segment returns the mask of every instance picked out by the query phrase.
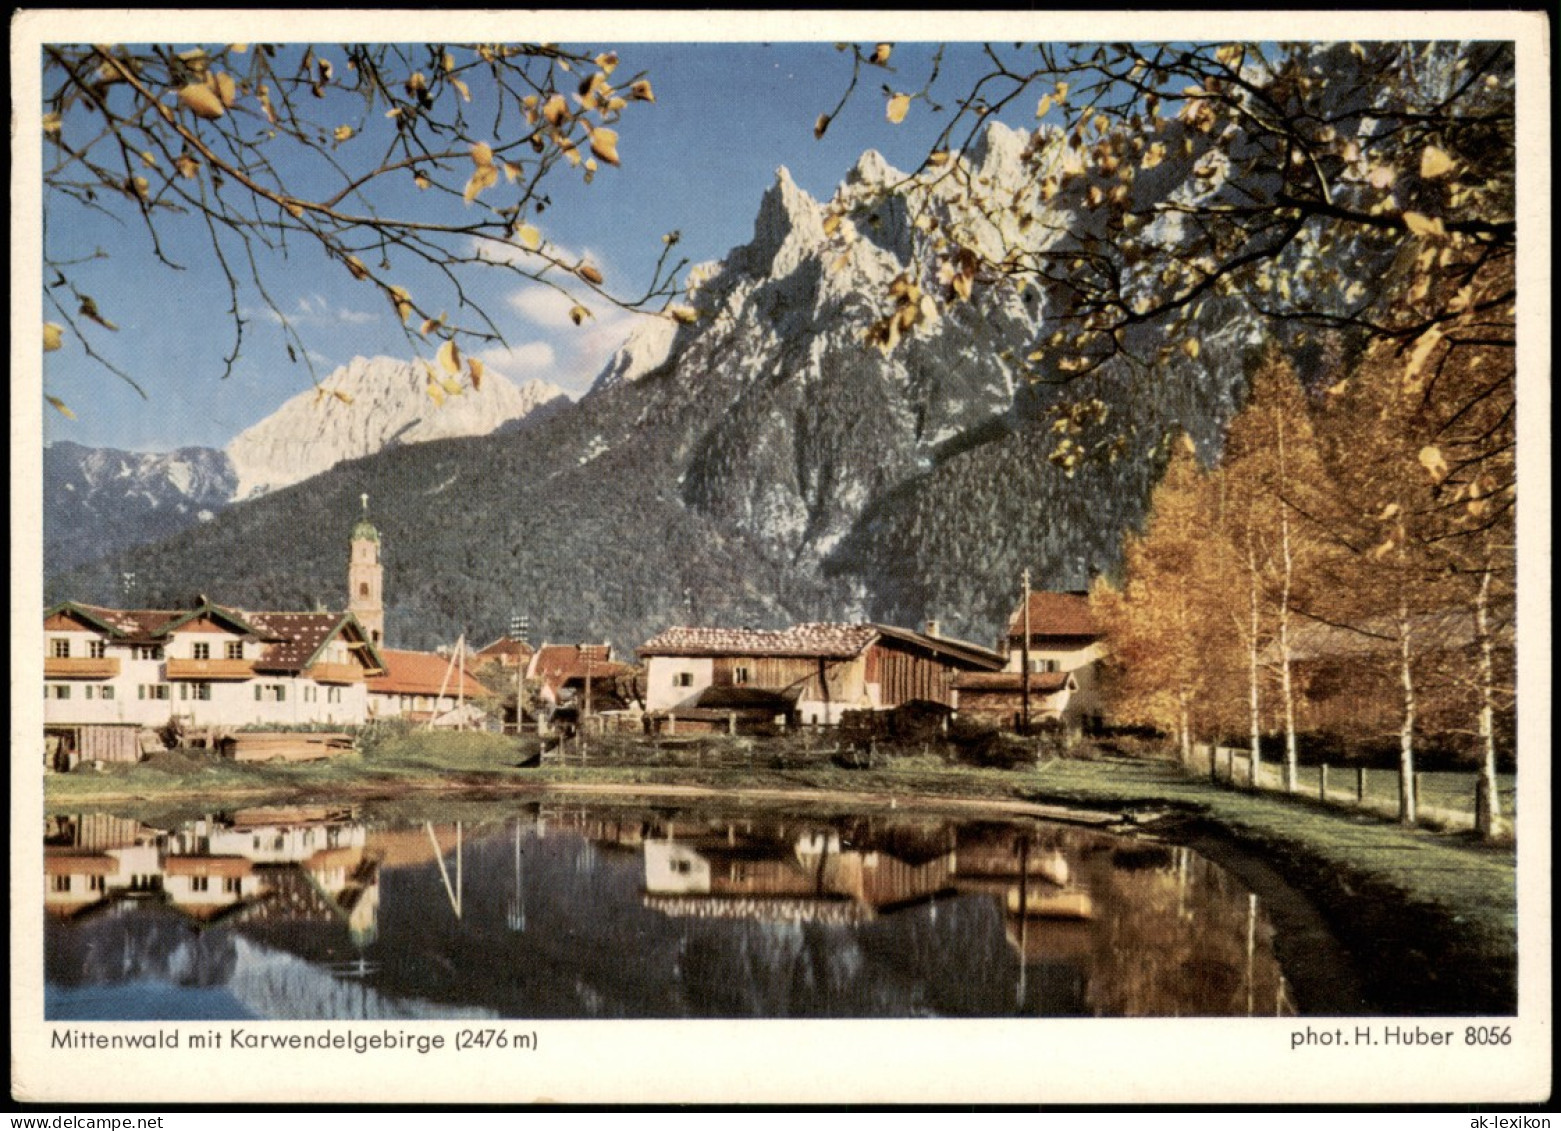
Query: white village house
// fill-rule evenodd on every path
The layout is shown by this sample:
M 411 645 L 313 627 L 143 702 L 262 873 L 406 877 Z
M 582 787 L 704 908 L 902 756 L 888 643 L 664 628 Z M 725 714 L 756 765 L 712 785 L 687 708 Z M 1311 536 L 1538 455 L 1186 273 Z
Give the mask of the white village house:
M 196 728 L 315 724 L 356 727 L 371 718 L 370 681 L 388 673 L 378 646 L 383 638 L 383 575 L 378 532 L 364 516 L 353 527 L 348 568 L 349 600 L 347 612 L 247 611 L 201 598 L 193 607 L 174 609 L 119 609 L 67 600 L 44 611 L 44 728 L 46 765 L 67 770 L 81 760 L 132 761 L 141 757 L 143 731 L 157 731 L 173 723 Z

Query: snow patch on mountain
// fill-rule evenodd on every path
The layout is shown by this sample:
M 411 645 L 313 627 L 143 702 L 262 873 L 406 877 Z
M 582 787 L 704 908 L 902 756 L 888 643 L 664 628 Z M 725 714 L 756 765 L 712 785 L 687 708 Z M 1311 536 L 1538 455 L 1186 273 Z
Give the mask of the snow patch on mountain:
M 388 447 L 454 437 L 486 435 L 565 395 L 559 387 L 536 379 L 519 386 L 489 368 L 479 391 L 469 387 L 437 404 L 427 394 L 429 375 L 422 363 L 380 357 L 369 359 L 358 357 L 325 378 L 317 389 L 298 394 L 262 421 L 241 433 L 225 448 L 237 478 L 235 499 L 248 498 L 302 481 L 347 460 L 369 455 Z

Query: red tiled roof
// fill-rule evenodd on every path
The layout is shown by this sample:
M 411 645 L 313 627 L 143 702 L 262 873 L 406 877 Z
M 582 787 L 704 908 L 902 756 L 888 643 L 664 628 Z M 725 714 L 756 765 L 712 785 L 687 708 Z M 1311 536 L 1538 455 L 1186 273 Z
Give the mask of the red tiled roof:
M 1094 618 L 1086 595 L 1068 592 L 1032 591 L 1029 596 L 1030 637 L 1098 637 L 1103 635 Z M 1020 606 L 1010 619 L 1008 633 L 1010 638 L 1021 639 L 1024 633 L 1024 607 Z
M 804 623 L 782 630 L 735 629 L 679 626 L 664 630 L 638 649 L 640 656 L 707 656 L 730 655 L 847 658 L 861 654 L 880 634 L 878 628 L 869 624 Z
M 267 648 L 264 657 L 255 663 L 257 670 L 290 671 L 301 670 L 343 622 L 345 613 L 309 613 L 266 612 L 242 614 L 245 620 L 275 639 Z
M 1022 694 L 1023 672 L 967 672 L 954 676 L 952 687 L 957 690 L 984 691 L 1001 691 Z M 1030 676 L 1030 690 L 1032 694 L 1051 694 L 1066 688 L 1071 672 L 1032 672 Z
M 534 649 L 526 642 L 516 640 L 506 635 L 495 640 L 474 654 L 480 658 L 517 657 L 529 657 L 534 653 Z
M 610 644 L 553 645 L 545 644 L 534 654 L 527 675 L 555 687 L 561 687 L 571 679 L 583 679 L 589 674 L 593 679 L 620 674 L 629 670 L 629 666 L 612 660 Z
M 433 653 L 382 648 L 378 652 L 387 668 L 384 675 L 368 677 L 367 686 L 370 693 L 438 695 L 442 686 L 446 696 L 470 698 L 489 694 L 486 688 L 467 671 L 463 674 L 458 666 L 452 666 L 449 658 Z

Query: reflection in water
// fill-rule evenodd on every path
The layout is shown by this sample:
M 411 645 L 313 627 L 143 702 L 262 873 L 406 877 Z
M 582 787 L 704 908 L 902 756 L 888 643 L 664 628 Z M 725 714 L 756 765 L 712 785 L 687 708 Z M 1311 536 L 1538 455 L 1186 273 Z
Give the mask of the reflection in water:
M 494 821 L 382 825 L 327 808 L 245 810 L 164 829 L 101 815 L 51 819 L 45 834 L 46 976 L 50 1019 L 116 1019 L 159 1008 L 184 1016 L 287 1018 L 495 1017 L 556 1018 L 1272 1015 L 1294 1012 L 1262 908 L 1231 876 L 1189 851 L 1043 823 L 975 823 L 897 816 L 828 819 L 533 806 L 520 813 L 495 807 Z

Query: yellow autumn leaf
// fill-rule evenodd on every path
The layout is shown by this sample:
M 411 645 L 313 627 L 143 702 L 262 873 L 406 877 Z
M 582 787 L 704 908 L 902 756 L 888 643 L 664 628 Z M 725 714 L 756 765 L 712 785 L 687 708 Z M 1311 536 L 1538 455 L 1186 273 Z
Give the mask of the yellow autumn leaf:
M 674 320 L 686 324 L 691 324 L 697 321 L 698 315 L 697 311 L 690 307 L 684 306 L 671 306 L 668 311 Z
M 471 102 L 472 98 L 469 88 L 461 79 L 451 76 L 448 81 L 460 94 L 465 102 Z
M 831 116 L 826 113 L 821 113 L 816 120 L 814 127 L 814 135 L 816 140 L 821 139 L 825 134 L 831 122 Z
M 338 143 L 344 142 L 352 137 L 355 131 L 350 125 L 342 125 L 335 128 L 333 136 Z
M 42 122 L 43 131 L 47 134 L 56 134 L 60 133 L 62 126 L 62 115 L 58 112 L 50 112 L 43 115 Z
M 1415 234 L 1426 238 L 1445 236 L 1446 230 L 1440 217 L 1430 217 L 1422 213 L 1410 211 L 1403 214 L 1405 225 Z
M 555 93 L 543 104 L 541 112 L 543 119 L 555 128 L 569 116 L 567 103 L 562 95 Z
M 479 164 L 474 171 L 465 188 L 463 198 L 467 204 L 471 204 L 481 192 L 497 183 L 499 176 L 497 168 L 491 164 Z
M 432 182 L 422 171 L 414 171 L 414 183 L 419 190 L 425 190 L 430 187 Z
M 349 405 L 353 403 L 353 397 L 349 394 L 339 389 L 333 389 L 330 394 L 340 402 Z
M 357 256 L 349 256 L 345 259 L 345 263 L 350 273 L 357 279 L 362 280 L 367 278 L 369 273 L 362 261 Z
M 62 349 L 64 328 L 57 323 L 46 322 L 43 326 L 43 349 L 47 352 Z
M 596 56 L 594 61 L 605 75 L 610 75 L 616 68 L 618 64 L 618 57 L 615 52 L 607 52 Z
M 447 394 L 451 396 L 461 395 L 463 391 L 460 383 L 450 376 L 442 375 L 438 379 L 440 385 Z
M 296 218 L 301 218 L 304 214 L 304 209 L 302 205 L 294 200 L 284 201 L 284 207 L 289 214 Z
M 632 99 L 650 102 L 655 102 L 655 97 L 650 81 L 641 79 L 631 84 L 630 89 L 630 95 Z
M 522 176 L 524 171 L 522 167 L 512 162 L 505 161 L 503 165 L 504 172 L 507 182 L 513 184 Z
M 1429 445 L 1422 448 L 1418 454 L 1418 460 L 1435 482 L 1440 482 L 1446 478 L 1449 469 L 1445 459 L 1439 448 L 1433 445 Z
M 224 108 L 231 108 L 236 100 L 237 88 L 234 80 L 228 73 L 219 71 L 208 74 L 207 83 L 217 95 Z
M 460 373 L 461 361 L 458 345 L 452 340 L 446 340 L 437 351 L 437 361 L 446 373 L 453 375 Z
M 408 321 L 413 311 L 412 305 L 409 294 L 402 286 L 390 286 L 388 290 L 388 294 L 396 311 L 404 324 Z
M 213 120 L 224 116 L 226 110 L 220 96 L 208 86 L 203 83 L 191 83 L 181 88 L 176 96 L 183 105 L 198 117 L 208 120 Z
M 1043 96 L 1039 101 L 1036 113 L 1037 119 L 1044 118 L 1050 111 L 1053 104 L 1053 100 L 1052 95 L 1048 94 Z
M 1368 555 L 1371 559 L 1379 561 L 1386 557 L 1393 549 L 1396 543 L 1394 539 L 1390 537 L 1370 551 Z
M 608 163 L 618 167 L 620 162 L 617 152 L 618 134 L 614 131 L 601 126 L 590 131 L 589 138 L 590 149 L 595 156 Z
M 176 158 L 175 165 L 180 175 L 187 179 L 196 179 L 199 171 L 199 163 L 189 154 L 185 153 Z
M 144 164 L 149 167 L 156 167 L 157 163 L 156 156 L 150 151 L 141 151 L 139 155 Z
M 576 273 L 582 278 L 591 283 L 599 285 L 603 282 L 603 275 L 595 266 L 588 263 L 581 263 L 576 269 Z
M 583 323 L 586 318 L 591 316 L 590 310 L 581 305 L 577 304 L 572 306 L 569 312 L 569 316 L 572 322 L 577 326 Z
M 892 44 L 888 43 L 877 43 L 869 61 L 870 63 L 881 66 L 886 65 L 892 53 Z
M 897 94 L 889 99 L 886 110 L 886 116 L 889 123 L 897 124 L 903 121 L 907 114 L 911 103 L 911 96 L 904 94 Z
M 1182 432 L 1180 438 L 1180 443 L 1183 449 L 1190 455 L 1196 455 L 1197 451 L 1196 444 L 1188 433 Z
M 470 152 L 474 164 L 479 167 L 493 166 L 493 152 L 491 147 L 485 143 L 478 142 L 471 145 Z
M 485 369 L 483 363 L 475 357 L 467 357 L 467 363 L 473 390 L 480 391 Z
M 521 224 L 515 228 L 514 233 L 516 240 L 523 246 L 530 250 L 536 250 L 540 248 L 542 241 L 541 231 L 529 224 Z
M 69 419 L 76 419 L 74 412 L 60 399 L 52 395 L 45 394 L 45 398 L 56 410 Z
M 1442 177 L 1452 170 L 1454 164 L 1452 158 L 1443 150 L 1435 146 L 1428 146 L 1422 153 L 1420 172 L 1421 177 L 1425 179 L 1436 179 Z
M 1189 338 L 1184 342 L 1182 347 L 1187 356 L 1191 359 L 1197 359 L 1201 351 L 1201 346 L 1198 338 Z
M 429 397 L 433 400 L 436 406 L 442 406 L 445 399 L 445 393 L 438 383 L 431 379 L 426 386 L 425 391 Z

